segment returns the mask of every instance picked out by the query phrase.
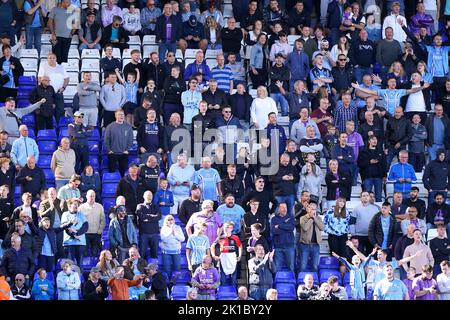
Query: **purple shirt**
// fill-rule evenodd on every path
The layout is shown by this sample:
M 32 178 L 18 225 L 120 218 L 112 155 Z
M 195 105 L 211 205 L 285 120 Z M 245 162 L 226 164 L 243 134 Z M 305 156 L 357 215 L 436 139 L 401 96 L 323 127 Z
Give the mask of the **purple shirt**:
M 338 199 L 340 195 L 340 190 L 338 186 L 336 189 L 336 199 Z M 336 173 L 337 174 L 333 174 L 337 181 L 338 180 L 339 182 L 339 175 Z
M 171 43 L 172 31 L 172 25 L 170 21 L 171 16 L 165 16 L 166 24 L 166 43 Z
M 195 271 L 193 277 L 199 284 L 212 286 L 214 285 L 218 285 L 220 278 L 219 274 L 216 268 L 212 267 L 206 270 L 201 267 L 203 266 L 199 266 Z M 207 294 L 211 295 L 215 294 L 215 289 L 198 289 L 198 293 L 203 295 Z
M 222 225 L 221 219 L 217 213 L 215 213 L 210 217 L 209 217 L 199 212 L 193 214 L 189 220 L 188 225 L 189 226 L 193 226 L 197 223 L 205 223 L 207 227 L 206 228 L 204 235 L 206 235 L 208 238 L 211 244 L 217 239 L 217 232 L 218 228 Z
M 413 290 L 415 291 L 419 291 L 427 289 L 433 286 L 435 287 L 433 288 L 437 288 L 437 282 L 433 279 L 423 279 L 422 276 L 418 276 L 420 277 L 415 278 L 413 282 Z M 417 297 L 416 300 L 436 300 L 436 298 L 435 294 L 429 293 L 426 294 L 420 297 Z
M 414 291 L 412 285 L 413 287 L 413 280 L 408 279 L 404 279 L 403 281 L 406 286 L 408 290 L 408 293 L 410 300 L 414 300 Z
M 348 135 L 347 146 L 349 146 L 353 149 L 354 155 L 354 161 L 356 164 L 358 157 L 360 148 L 364 146 L 364 143 L 361 135 L 357 132 L 352 132 L 352 133 Z

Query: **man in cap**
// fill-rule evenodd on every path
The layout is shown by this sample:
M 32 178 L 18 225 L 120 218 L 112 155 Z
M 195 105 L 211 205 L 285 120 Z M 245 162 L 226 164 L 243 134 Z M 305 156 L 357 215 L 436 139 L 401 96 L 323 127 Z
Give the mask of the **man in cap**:
M 403 25 L 407 25 L 406 18 L 400 14 L 400 3 L 396 1 L 392 3 L 391 10 L 391 14 L 387 16 L 384 20 L 382 30 L 383 40 L 385 37 L 385 29 L 390 26 L 393 30 L 393 38 L 401 43 L 406 41 L 407 36 L 402 27 Z M 399 23 L 400 19 L 402 22 L 402 25 Z
M 199 48 L 200 41 L 205 38 L 204 29 L 204 25 L 198 21 L 196 15 L 191 15 L 187 21 L 183 23 L 182 33 L 182 37 L 179 42 L 180 48 L 184 51 L 186 48 L 193 49 Z
M 444 197 L 444 201 L 446 200 L 449 187 L 450 187 L 450 166 L 449 162 L 445 160 L 446 153 L 444 149 L 438 149 L 436 159 L 431 161 L 426 165 L 425 170 L 423 176 L 423 182 L 424 186 L 429 192 L 428 198 L 428 202 L 430 205 L 433 201 L 435 194 L 438 192 L 442 193 Z
M 285 91 L 289 91 L 289 81 L 291 74 L 288 67 L 284 64 L 285 60 L 285 56 L 282 52 L 278 52 L 275 56 L 275 62 L 271 69 L 270 74 L 271 83 L 270 86 L 270 97 L 275 100 L 276 104 L 281 106 L 281 112 L 283 117 L 288 115 L 289 107 L 288 103 L 284 95 L 281 94 L 279 86 L 282 86 Z
M 75 170 L 77 174 L 80 174 L 89 163 L 89 159 L 88 138 L 92 133 L 93 128 L 89 126 L 83 124 L 84 113 L 77 111 L 74 114 L 74 122 L 68 125 L 68 133 L 70 137 L 71 144 L 71 148 L 75 151 L 76 157 L 76 161 Z
M 84 283 L 82 287 L 83 299 L 86 300 L 105 300 L 108 296 L 108 290 L 106 281 L 100 278 L 100 269 L 97 267 L 93 267 L 90 271 L 89 280 Z
M 96 14 L 92 11 L 88 11 L 86 17 L 86 22 L 82 24 L 78 34 L 79 35 L 79 39 L 81 43 L 79 49 L 80 53 L 82 53 L 83 49 L 96 49 L 100 50 L 101 48 L 99 43 L 101 39 L 102 35 L 101 26 L 96 20 Z
M 123 205 L 119 205 L 115 211 L 116 217 L 111 220 L 110 226 L 108 232 L 108 237 L 110 241 L 110 245 L 111 253 L 116 256 L 120 264 L 127 257 L 129 249 L 132 245 L 137 245 L 138 242 L 136 230 L 134 227 L 131 217 L 127 215 L 127 208 Z

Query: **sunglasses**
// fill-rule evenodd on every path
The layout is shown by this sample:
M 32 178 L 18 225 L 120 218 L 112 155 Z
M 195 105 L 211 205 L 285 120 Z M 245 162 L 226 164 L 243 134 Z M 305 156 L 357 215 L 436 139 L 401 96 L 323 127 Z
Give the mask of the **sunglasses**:
M 231 113 L 231 111 L 222 111 L 225 113 Z
M 16 282 L 21 282 L 25 280 L 22 279 L 15 279 Z
M 347 59 L 337 59 L 340 61 L 347 61 Z

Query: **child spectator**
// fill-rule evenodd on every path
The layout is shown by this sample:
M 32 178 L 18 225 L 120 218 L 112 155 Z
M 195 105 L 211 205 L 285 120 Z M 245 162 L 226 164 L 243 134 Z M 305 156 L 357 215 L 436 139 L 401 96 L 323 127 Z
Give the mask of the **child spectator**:
M 137 98 L 139 87 L 138 85 L 140 80 L 140 73 L 139 68 L 135 68 L 135 72 L 128 72 L 126 82 L 124 78 L 120 75 L 118 67 L 115 71 L 120 83 L 125 87 L 126 95 L 126 101 L 122 108 L 125 112 L 126 118 L 127 123 L 133 126 L 134 122 L 134 111 L 138 106 L 137 102 Z
M 414 300 L 414 296 L 413 283 L 414 280 L 416 275 L 416 269 L 413 267 L 409 267 L 407 271 L 407 278 L 403 280 L 403 281 L 406 286 L 407 287 L 410 300 Z
M 161 215 L 162 215 L 161 219 L 158 226 L 162 227 L 165 217 L 170 213 L 170 209 L 174 204 L 174 200 L 172 191 L 168 190 L 167 191 L 168 185 L 168 181 L 165 179 L 160 179 L 160 188 L 155 194 L 153 201 L 154 204 L 160 208 Z
M 327 163 L 328 163 L 331 158 L 332 151 L 334 147 L 338 144 L 338 136 L 337 131 L 335 126 L 331 124 L 330 123 L 327 127 L 327 133 L 323 138 L 323 144 L 325 148 L 323 150 L 324 155 Z
M 53 281 L 49 281 L 49 280 L 45 278 L 47 277 L 47 273 L 45 269 L 41 268 L 37 270 L 38 277 L 34 282 L 33 284 L 31 293 L 34 300 L 53 300 L 54 298 L 54 288 Z

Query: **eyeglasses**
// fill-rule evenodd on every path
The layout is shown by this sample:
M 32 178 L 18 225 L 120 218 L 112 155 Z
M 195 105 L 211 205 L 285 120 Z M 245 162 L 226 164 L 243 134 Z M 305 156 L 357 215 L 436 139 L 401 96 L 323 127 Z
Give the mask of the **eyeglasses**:
M 225 113 L 231 113 L 231 111 L 222 111 Z
M 24 279 L 15 279 L 16 282 L 20 282 L 24 281 Z

